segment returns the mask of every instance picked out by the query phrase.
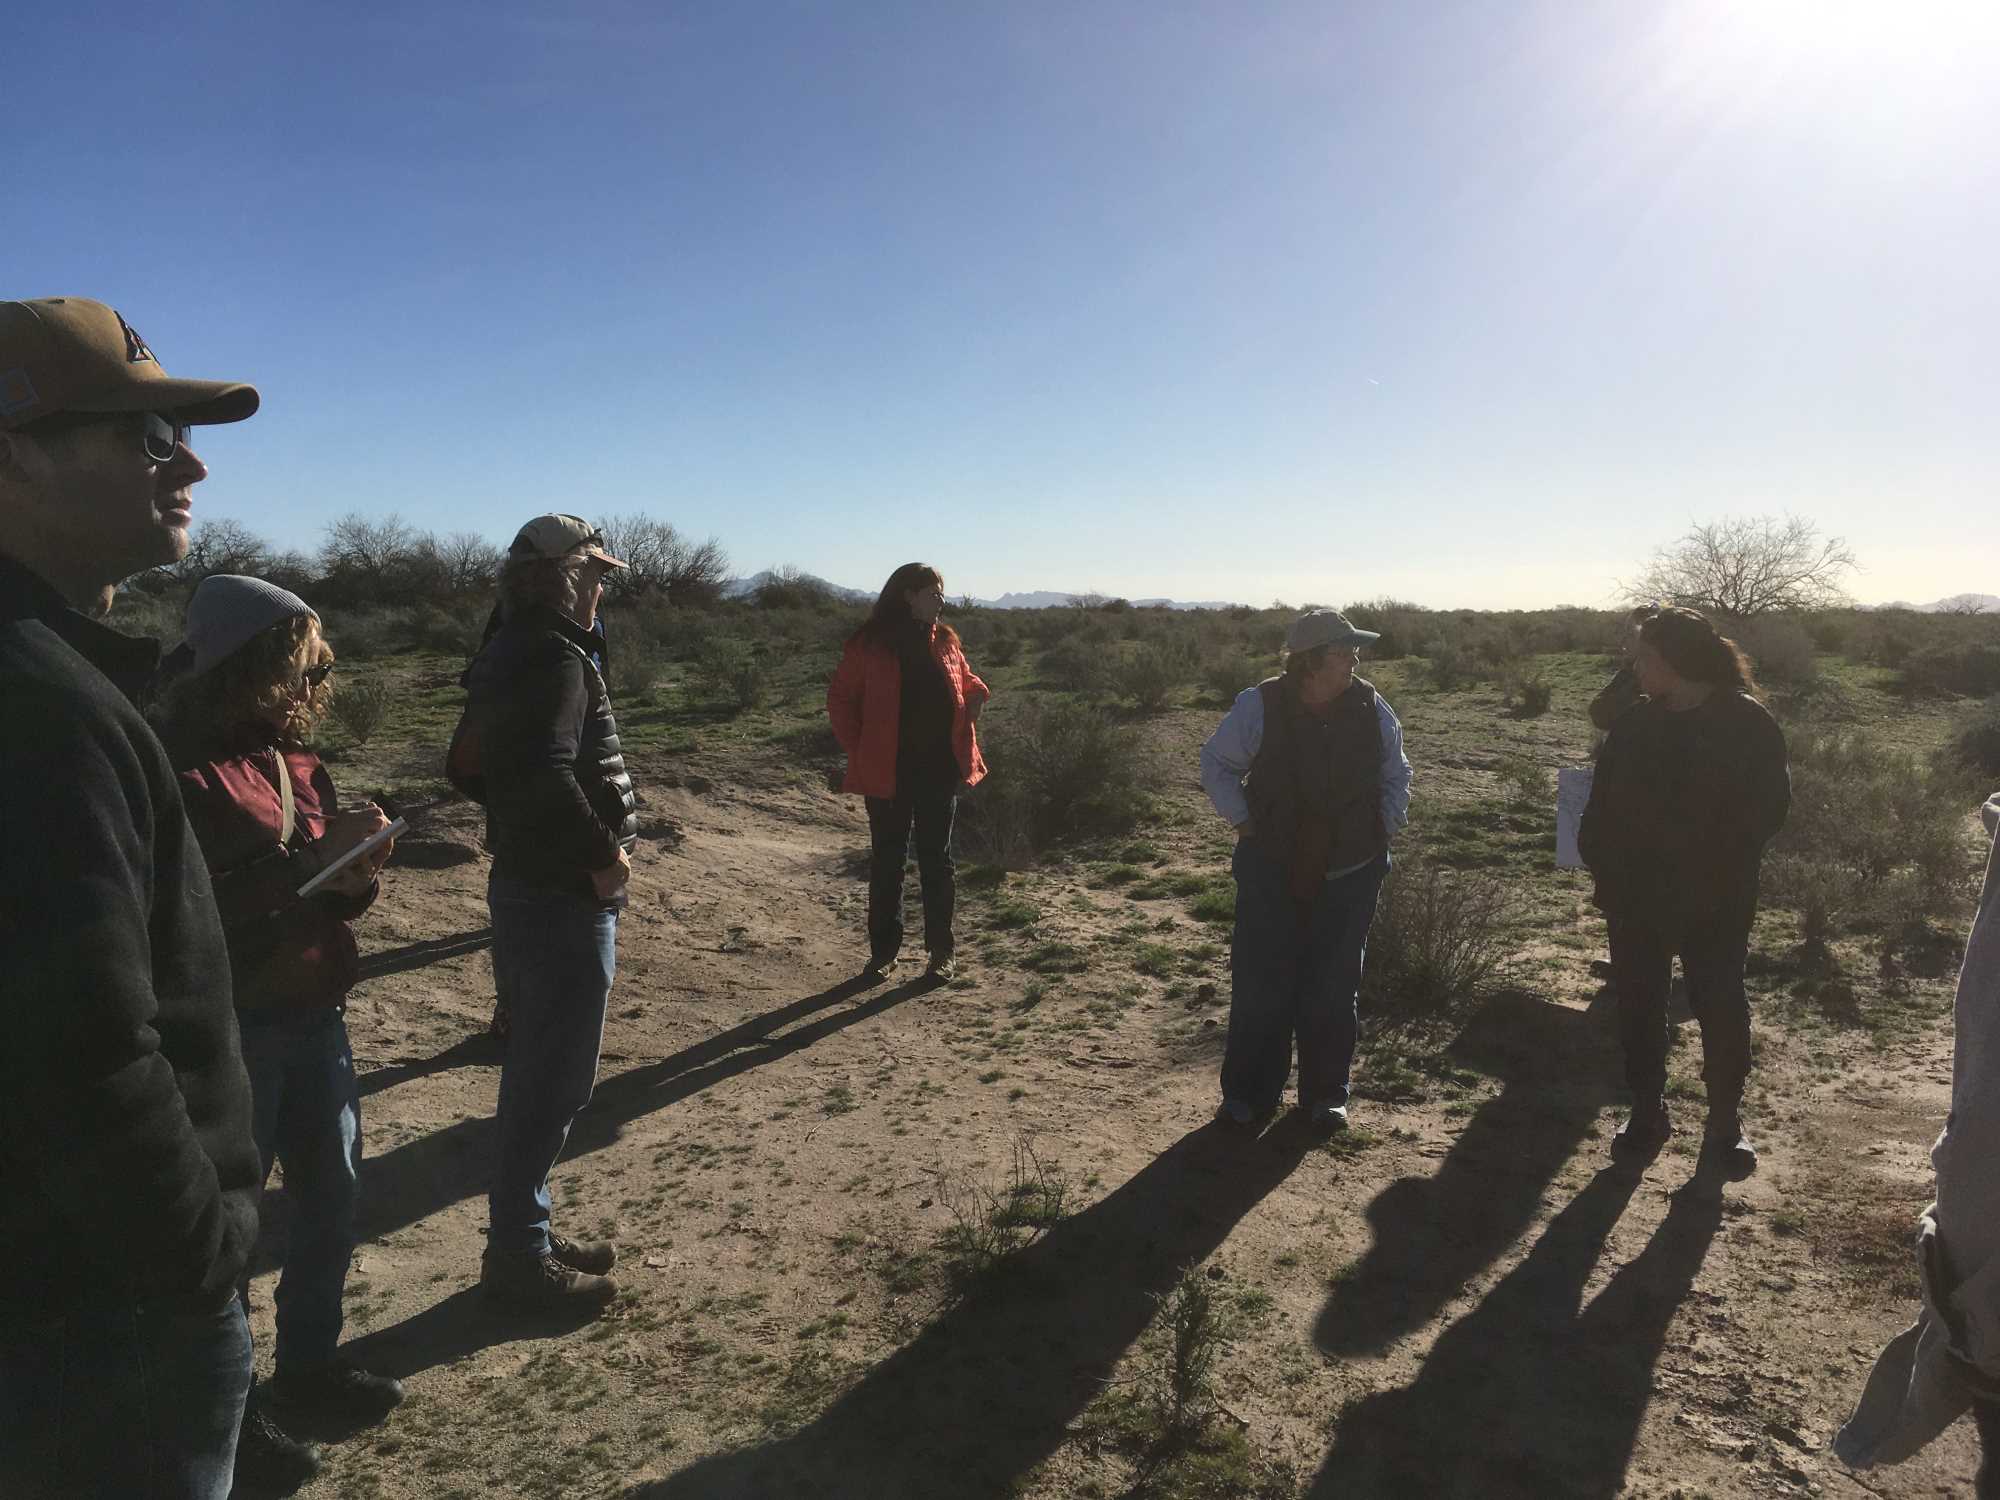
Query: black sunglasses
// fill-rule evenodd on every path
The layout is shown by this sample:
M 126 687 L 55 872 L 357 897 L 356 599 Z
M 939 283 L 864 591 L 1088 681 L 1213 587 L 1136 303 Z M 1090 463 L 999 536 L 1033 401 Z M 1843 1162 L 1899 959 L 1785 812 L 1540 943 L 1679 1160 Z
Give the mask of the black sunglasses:
M 171 461 L 179 447 L 186 442 L 190 424 L 176 423 L 159 413 L 145 412 L 141 438 L 143 450 L 150 461 L 159 466 Z M 31 434 L 73 429 L 97 423 L 122 419 L 128 413 L 82 412 L 64 412 L 37 419 L 23 425 L 20 430 Z
M 147 412 L 145 416 L 145 423 L 142 439 L 145 454 L 156 464 L 164 464 L 172 460 L 179 448 L 186 442 L 190 424 L 176 423 L 157 413 Z

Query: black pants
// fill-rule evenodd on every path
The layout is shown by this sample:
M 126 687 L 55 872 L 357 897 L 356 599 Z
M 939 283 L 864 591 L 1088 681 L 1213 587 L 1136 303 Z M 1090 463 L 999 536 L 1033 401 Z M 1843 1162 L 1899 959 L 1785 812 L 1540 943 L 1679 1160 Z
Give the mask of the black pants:
M 1984 1402 L 1975 1402 L 1973 1412 L 1982 1449 L 1980 1465 L 1975 1478 L 1975 1500 L 2000 1500 L 2000 1469 L 2000 1405 Z
M 868 921 L 871 958 L 879 961 L 895 958 L 903 942 L 902 908 L 904 872 L 913 832 L 922 893 L 925 946 L 934 959 L 946 958 L 953 952 L 954 870 L 949 846 L 955 811 L 955 785 L 901 787 L 893 799 L 865 798 L 872 840 Z
M 1680 955 L 1691 1010 L 1701 1027 L 1704 1061 L 1702 1074 L 1712 1108 L 1736 1109 L 1750 1066 L 1750 1025 L 1744 977 L 1750 927 L 1755 909 L 1754 900 L 1719 914 L 1677 939 L 1648 925 L 1639 917 L 1614 917 L 1609 920 L 1610 950 L 1627 1084 L 1636 1102 L 1656 1101 L 1663 1094 L 1671 1030 L 1668 1009 L 1674 955 Z

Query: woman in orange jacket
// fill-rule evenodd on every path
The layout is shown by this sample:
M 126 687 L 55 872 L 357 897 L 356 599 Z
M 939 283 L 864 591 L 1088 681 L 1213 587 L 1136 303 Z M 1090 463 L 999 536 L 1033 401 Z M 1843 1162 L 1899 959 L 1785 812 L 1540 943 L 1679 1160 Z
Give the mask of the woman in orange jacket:
M 914 829 L 931 978 L 948 981 L 955 971 L 952 925 L 954 886 L 949 844 L 957 795 L 987 774 L 974 727 L 991 689 L 970 669 L 955 630 L 937 620 L 943 604 L 943 576 L 925 563 L 909 563 L 892 572 L 868 618 L 848 640 L 827 694 L 830 726 L 849 759 L 841 790 L 865 797 L 872 844 L 868 923 L 870 957 L 863 974 L 878 980 L 895 961 L 903 936 L 901 911 L 904 868 Z

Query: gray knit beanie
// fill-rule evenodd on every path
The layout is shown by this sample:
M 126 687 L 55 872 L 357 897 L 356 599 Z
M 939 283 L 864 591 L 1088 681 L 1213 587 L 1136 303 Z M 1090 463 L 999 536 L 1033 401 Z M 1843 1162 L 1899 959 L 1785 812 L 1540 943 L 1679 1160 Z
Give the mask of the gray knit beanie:
M 194 592 L 187 609 L 185 638 L 180 649 L 191 657 L 190 670 L 193 675 L 205 674 L 267 628 L 294 615 L 318 616 L 303 600 L 289 591 L 258 578 L 240 575 L 216 574 L 203 579 Z

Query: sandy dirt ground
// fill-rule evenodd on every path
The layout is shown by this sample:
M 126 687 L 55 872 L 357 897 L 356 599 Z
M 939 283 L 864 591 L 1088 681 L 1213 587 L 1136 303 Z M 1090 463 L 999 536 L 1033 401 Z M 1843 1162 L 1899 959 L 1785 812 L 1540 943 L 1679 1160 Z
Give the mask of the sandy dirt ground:
M 1142 1375 L 1157 1301 L 1189 1267 L 1208 1267 L 1239 1313 L 1216 1378 L 1220 1415 L 1249 1445 L 1248 1475 L 1189 1493 L 1334 1496 L 1966 1495 L 1977 1454 L 1968 1423 L 1905 1468 L 1852 1477 L 1824 1451 L 1879 1344 L 1911 1318 L 1914 1286 L 1896 1243 L 1928 1191 L 1926 1150 L 1948 1098 L 1950 975 L 1925 980 L 1926 1021 L 1893 1035 L 1789 1032 L 1760 1022 L 1754 1118 L 1765 1158 L 1756 1178 L 1716 1193 L 1691 1188 L 1692 1156 L 1671 1150 L 1643 1173 L 1609 1170 L 1606 1146 L 1622 1103 L 1606 1006 L 1572 948 L 1473 1013 L 1449 1051 L 1448 1088 L 1407 1099 L 1362 1096 L 1352 1137 L 1329 1149 L 1290 1112 L 1249 1136 L 1210 1124 L 1228 973 L 1186 997 L 1144 979 L 1106 992 L 1079 974 L 1045 986 L 965 942 L 966 974 L 951 987 L 927 987 L 918 961 L 861 988 L 864 826 L 859 806 L 797 779 L 730 788 L 695 777 L 650 792 L 597 1091 L 555 1176 L 559 1229 L 617 1241 L 623 1294 L 602 1321 L 559 1326 L 496 1315 L 476 1292 L 499 1052 L 484 1034 L 492 993 L 476 808 L 441 808 L 405 843 L 362 930 L 369 973 L 349 1008 L 367 1135 L 362 1236 L 349 1289 L 349 1353 L 408 1384 L 409 1401 L 378 1429 L 327 1438 L 328 1472 L 304 1494 L 331 1496 L 1124 1496 L 1168 1484 L 1090 1420 L 1094 1403 Z M 1023 1162 L 1062 1183 L 1064 1215 L 986 1285 L 954 1288 L 939 1236 Z M 1060 872 L 1036 878 L 1045 926 L 1087 941 L 1119 918 L 1125 898 Z M 274 1180 L 253 1315 L 265 1358 L 283 1192 Z

